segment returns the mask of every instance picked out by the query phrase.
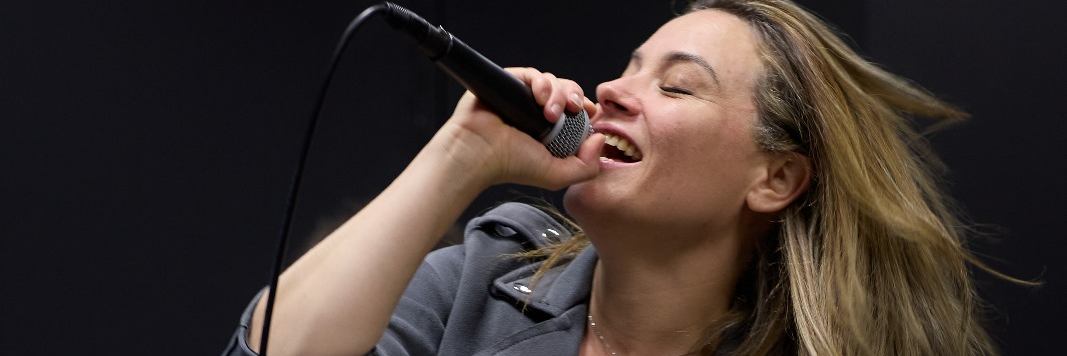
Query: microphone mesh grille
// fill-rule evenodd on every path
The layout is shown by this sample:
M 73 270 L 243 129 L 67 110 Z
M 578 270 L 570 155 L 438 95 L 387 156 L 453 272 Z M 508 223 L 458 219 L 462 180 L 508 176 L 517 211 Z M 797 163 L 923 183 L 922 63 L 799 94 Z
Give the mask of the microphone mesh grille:
M 553 156 L 560 158 L 575 155 L 583 141 L 593 132 L 587 114 L 584 110 L 576 114 L 565 114 L 561 119 L 563 126 L 561 130 L 545 144 Z

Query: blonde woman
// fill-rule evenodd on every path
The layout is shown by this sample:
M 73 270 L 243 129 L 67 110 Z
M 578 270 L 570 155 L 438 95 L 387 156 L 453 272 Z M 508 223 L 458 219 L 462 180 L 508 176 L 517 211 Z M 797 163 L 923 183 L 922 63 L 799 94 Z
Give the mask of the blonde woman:
M 962 119 L 965 114 L 860 58 L 815 17 L 790 2 L 771 0 L 695 1 L 687 13 L 666 23 L 635 51 L 620 78 L 597 86 L 595 106 L 576 83 L 528 68 L 511 71 L 531 86 L 548 119 L 585 108 L 591 115 L 595 132 L 574 158 L 554 159 L 535 141 L 506 125 L 469 94 L 460 101 L 452 118 L 381 195 L 286 271 L 279 284 L 270 355 L 781 355 L 966 355 L 994 353 L 980 323 L 967 263 L 972 262 L 948 203 L 931 171 L 931 157 L 908 122 L 915 115 L 945 122 Z M 524 204 L 505 204 L 468 223 L 465 244 L 430 252 L 436 240 L 482 190 L 499 183 L 520 183 L 551 189 L 567 188 L 564 204 L 576 226 L 563 225 L 550 215 Z M 264 305 L 261 298 L 250 306 L 226 355 L 251 355 L 257 347 Z

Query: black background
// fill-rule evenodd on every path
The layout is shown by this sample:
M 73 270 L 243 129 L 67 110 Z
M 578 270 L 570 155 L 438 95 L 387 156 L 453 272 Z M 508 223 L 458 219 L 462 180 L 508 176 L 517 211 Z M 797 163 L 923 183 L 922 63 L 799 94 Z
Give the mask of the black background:
M 250 296 L 265 284 L 304 127 L 330 53 L 347 22 L 375 1 L 88 1 L 6 0 L 0 8 L 0 333 L 0 355 L 108 354 L 209 355 L 221 352 Z M 1061 110 L 1064 94 L 1067 3 L 1055 1 L 956 1 L 940 0 L 851 1 L 801 0 L 848 33 L 864 55 L 972 112 L 973 120 L 930 137 L 951 170 L 946 180 L 973 220 L 998 230 L 996 239 L 976 241 L 975 248 L 997 269 L 1017 277 L 1044 279 L 1044 288 L 1023 288 L 979 274 L 982 295 L 991 302 L 991 330 L 1008 355 L 1052 355 L 1062 333 L 1064 287 L 1062 225 L 1067 195 L 1060 178 L 1066 125 Z M 448 115 L 461 90 L 379 20 L 372 20 L 354 39 L 328 98 L 299 199 L 292 258 L 343 220 L 395 176 Z M 497 2 L 415 0 L 398 2 L 444 27 L 503 66 L 532 66 L 577 80 L 591 93 L 596 84 L 619 75 L 630 51 L 673 14 L 670 2 L 575 1 Z M 527 194 L 557 200 L 556 195 L 501 186 L 485 194 L 471 213 L 494 202 Z

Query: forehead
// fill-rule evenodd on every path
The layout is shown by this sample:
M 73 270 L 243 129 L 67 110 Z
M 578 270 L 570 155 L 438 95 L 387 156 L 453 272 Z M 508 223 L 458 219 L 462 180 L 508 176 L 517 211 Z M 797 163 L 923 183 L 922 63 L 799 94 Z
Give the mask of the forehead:
M 751 83 L 756 74 L 761 68 L 755 35 L 747 23 L 733 15 L 717 10 L 711 9 L 696 11 L 676 18 L 666 23 L 651 36 L 637 51 L 644 58 L 651 60 L 662 58 L 668 53 L 675 52 L 691 53 L 706 60 L 725 81 Z

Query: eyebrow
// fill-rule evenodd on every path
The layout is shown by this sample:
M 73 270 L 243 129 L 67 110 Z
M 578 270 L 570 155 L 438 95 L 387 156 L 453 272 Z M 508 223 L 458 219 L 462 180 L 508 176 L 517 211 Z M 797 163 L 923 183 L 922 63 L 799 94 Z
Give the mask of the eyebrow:
M 717 73 L 711 65 L 706 60 L 699 56 L 691 53 L 678 51 L 670 51 L 664 58 L 665 62 L 669 63 L 682 62 L 693 63 L 703 68 L 710 75 L 717 86 L 721 86 Z M 642 57 L 639 52 L 635 50 L 631 55 L 631 59 L 640 65 Z

